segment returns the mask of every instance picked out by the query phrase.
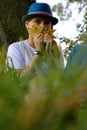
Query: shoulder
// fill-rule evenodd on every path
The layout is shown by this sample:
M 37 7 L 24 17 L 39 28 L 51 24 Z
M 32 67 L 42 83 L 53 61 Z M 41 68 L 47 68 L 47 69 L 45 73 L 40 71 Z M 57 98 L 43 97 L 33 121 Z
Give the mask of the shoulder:
M 7 50 L 7 56 L 12 56 L 10 57 L 18 55 L 19 57 L 19 55 L 23 55 L 24 53 L 24 51 L 22 47 L 22 42 L 26 42 L 24 41 L 17 41 L 19 42 L 15 42 L 10 45 L 9 46 Z
M 76 51 L 80 49 L 85 49 L 86 48 L 87 50 L 87 44 L 81 43 L 83 44 L 76 44 L 72 49 L 72 51 Z
M 75 53 L 80 47 L 80 44 L 77 44 L 72 48 L 71 53 Z
M 79 51 L 80 45 L 81 44 L 77 44 L 73 46 L 67 58 L 67 60 L 71 60 L 74 55 Z
M 22 41 L 15 42 L 9 45 L 8 50 L 9 51 L 13 50 L 11 51 L 15 50 L 13 51 L 17 50 L 20 51 L 24 48 L 22 48 L 22 44 L 26 43 L 26 40 Z
M 71 55 L 74 55 L 80 52 L 85 52 L 85 50 L 87 54 L 87 44 L 85 44 L 81 43 L 83 44 L 78 44 L 73 47 L 71 51 Z
M 10 44 L 8 48 L 15 47 L 21 47 L 23 42 L 24 43 L 27 41 L 25 40 L 23 41 L 21 41 L 15 42 L 11 44 Z

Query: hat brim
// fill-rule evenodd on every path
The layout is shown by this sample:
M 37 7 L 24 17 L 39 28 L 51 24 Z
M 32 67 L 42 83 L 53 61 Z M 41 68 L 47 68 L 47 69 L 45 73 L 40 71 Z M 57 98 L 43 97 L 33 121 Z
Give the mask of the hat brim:
M 24 15 L 22 18 L 23 23 L 24 22 L 29 19 L 34 17 L 41 16 L 42 17 L 43 16 L 49 19 L 50 19 L 50 20 L 52 23 L 52 25 L 56 25 L 58 23 L 58 19 L 52 16 L 47 15 L 43 14 L 30 14 L 28 15 Z

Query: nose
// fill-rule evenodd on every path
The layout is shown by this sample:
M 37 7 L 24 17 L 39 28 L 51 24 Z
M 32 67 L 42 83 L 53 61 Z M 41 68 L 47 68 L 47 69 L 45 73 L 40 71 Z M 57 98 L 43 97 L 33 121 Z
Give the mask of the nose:
M 41 27 L 45 27 L 45 23 L 42 21 L 40 24 Z

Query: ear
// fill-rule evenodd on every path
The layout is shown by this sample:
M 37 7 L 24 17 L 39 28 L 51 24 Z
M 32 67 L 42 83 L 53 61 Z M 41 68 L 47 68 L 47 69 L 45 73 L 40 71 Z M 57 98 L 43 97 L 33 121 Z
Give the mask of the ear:
M 29 24 L 28 26 L 29 22 L 29 21 L 26 20 L 25 23 L 25 27 L 28 28 Z

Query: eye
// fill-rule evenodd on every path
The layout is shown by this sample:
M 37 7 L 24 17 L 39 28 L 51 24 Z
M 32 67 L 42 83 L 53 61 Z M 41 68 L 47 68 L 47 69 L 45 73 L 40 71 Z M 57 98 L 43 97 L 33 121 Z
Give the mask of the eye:
M 51 26 L 51 22 L 50 21 L 46 21 L 45 23 L 47 26 Z
M 40 24 L 40 20 L 38 19 L 37 18 L 34 22 L 38 24 Z
M 46 21 L 45 25 L 49 27 L 50 28 L 52 28 L 52 23 L 50 21 Z
M 45 24 L 49 25 L 50 23 L 50 21 L 46 21 Z

